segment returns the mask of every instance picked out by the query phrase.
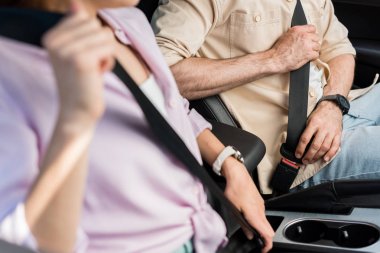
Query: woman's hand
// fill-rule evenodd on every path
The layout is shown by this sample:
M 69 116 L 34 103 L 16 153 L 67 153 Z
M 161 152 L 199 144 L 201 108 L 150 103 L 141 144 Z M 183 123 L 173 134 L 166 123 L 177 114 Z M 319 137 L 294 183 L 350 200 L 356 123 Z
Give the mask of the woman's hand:
M 266 218 L 264 202 L 245 166 L 234 158 L 229 156 L 223 163 L 221 172 L 226 179 L 227 184 L 225 191 L 225 195 L 244 216 L 250 225 L 255 228 L 264 240 L 265 246 L 262 252 L 265 253 L 269 251 L 272 247 L 273 243 L 274 232 Z M 203 159 L 211 166 L 215 161 L 224 148 L 224 146 L 209 129 L 206 129 L 200 133 L 197 139 Z M 249 239 L 252 239 L 253 235 L 250 231 L 244 231 Z
M 61 22 L 44 36 L 43 41 L 44 46 L 48 50 L 55 74 L 60 98 L 60 117 L 67 121 L 76 122 L 79 124 L 96 122 L 102 114 L 104 110 L 103 91 L 103 73 L 111 69 L 114 63 L 114 57 L 116 48 L 113 35 L 110 29 L 104 28 L 96 18 L 89 15 L 83 7 L 77 3 L 72 7 L 73 13 Z
M 253 181 L 244 165 L 233 158 L 229 156 L 223 164 L 222 172 L 226 179 L 227 183 L 225 191 L 226 196 L 242 213 L 250 225 L 258 231 L 264 241 L 265 245 L 264 249 L 261 251 L 264 253 L 268 252 L 272 248 L 273 242 L 274 232 L 266 218 L 264 202 Z M 249 239 L 252 239 L 253 235 L 250 231 L 244 231 Z

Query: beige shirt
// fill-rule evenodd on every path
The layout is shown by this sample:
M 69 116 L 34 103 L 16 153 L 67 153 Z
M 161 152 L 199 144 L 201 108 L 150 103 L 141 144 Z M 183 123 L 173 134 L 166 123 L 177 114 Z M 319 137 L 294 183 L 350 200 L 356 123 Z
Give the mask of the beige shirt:
M 161 0 L 161 4 L 153 17 L 152 25 L 156 35 L 157 42 L 169 65 L 172 65 L 183 59 L 191 57 L 204 57 L 212 59 L 225 59 L 262 51 L 270 49 L 279 37 L 289 29 L 296 1 L 292 0 Z M 265 142 L 267 153 L 258 167 L 259 180 L 262 193 L 271 193 L 270 180 L 275 169 L 281 157 L 279 150 L 281 144 L 285 141 L 286 137 L 288 106 L 289 74 L 276 74 L 235 88 L 221 94 L 223 100 L 229 109 L 244 129 L 257 135 Z M 309 23 L 315 25 L 322 42 L 320 58 L 312 63 L 311 78 L 315 77 L 322 70 L 323 74 L 318 81 L 321 85 L 310 85 L 308 114 L 314 109 L 319 98 L 320 89 L 327 83 L 329 72 L 328 62 L 335 57 L 344 54 L 350 54 L 355 55 L 355 51 L 347 37 L 348 31 L 336 18 L 331 0 L 301 0 Z M 301 183 L 315 174 L 325 165 L 321 160 L 313 164 L 302 167 L 292 187 Z M 354 97 L 361 95 L 365 91 L 359 91 Z

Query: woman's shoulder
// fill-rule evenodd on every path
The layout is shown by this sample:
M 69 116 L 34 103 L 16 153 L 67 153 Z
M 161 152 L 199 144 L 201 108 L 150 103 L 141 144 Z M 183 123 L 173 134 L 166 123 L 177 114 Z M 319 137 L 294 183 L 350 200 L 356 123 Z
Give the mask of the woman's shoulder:
M 17 107 L 28 108 L 28 110 L 40 105 L 45 105 L 49 97 L 50 98 L 55 97 L 55 92 L 54 85 L 49 85 L 54 79 L 52 70 L 49 64 L 48 57 L 46 51 L 40 48 L 2 37 L 0 37 L 0 94 L 2 98 L 7 101 L 12 101 L 12 104 Z
M 149 23 L 144 13 L 140 10 L 134 7 L 128 7 L 126 8 L 105 9 L 99 10 L 99 14 L 116 32 L 121 31 L 125 34 L 132 43 L 133 44 L 142 40 L 146 42 L 148 41 L 152 43 L 155 43 L 154 35 Z

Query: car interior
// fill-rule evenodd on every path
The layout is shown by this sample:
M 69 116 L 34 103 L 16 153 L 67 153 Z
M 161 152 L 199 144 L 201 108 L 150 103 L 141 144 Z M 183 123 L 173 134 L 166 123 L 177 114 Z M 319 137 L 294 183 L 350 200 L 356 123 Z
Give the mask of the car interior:
M 364 181 L 356 180 L 354 181 L 343 181 L 324 184 L 301 191 L 273 198 L 266 196 L 267 217 L 276 232 L 273 252 L 380 252 L 379 233 L 380 220 L 378 216 L 380 212 L 380 192 L 379 181 Z M 349 30 L 349 37 L 357 51 L 355 79 L 353 89 L 366 87 L 377 81 L 377 74 L 380 70 L 380 28 L 375 25 L 377 14 L 380 10 L 380 0 L 333 0 L 336 14 L 338 18 Z M 232 134 L 226 124 L 239 129 L 239 124 L 228 111 L 219 96 L 213 96 L 191 102 L 191 105 L 206 118 L 213 123 L 213 132 L 227 144 L 237 146 L 245 156 L 251 152 L 250 148 L 262 151 L 265 147 L 257 148 L 263 145 L 256 136 L 250 146 L 246 147 L 247 138 L 242 144 L 237 136 L 243 132 Z M 149 19 L 156 8 L 157 1 L 141 1 L 139 6 Z M 257 180 L 255 173 L 255 167 L 260 162 L 256 160 L 252 165 L 249 160 L 245 162 L 252 175 L 253 179 Z M 229 229 L 235 229 L 230 223 Z M 226 222 L 229 226 L 228 215 Z
M 267 217 L 276 233 L 272 252 L 316 252 L 339 252 L 348 253 L 361 252 L 376 253 L 380 252 L 380 180 L 355 180 L 353 181 L 339 181 L 326 183 L 297 192 L 285 194 L 277 197 L 265 196 Z M 349 36 L 357 51 L 355 79 L 353 89 L 366 87 L 376 81 L 377 74 L 380 70 L 380 27 L 376 26 L 377 14 L 380 10 L 380 0 L 333 0 L 336 13 L 339 19 L 349 30 Z M 252 176 L 253 180 L 257 182 L 256 168 L 265 153 L 265 145 L 258 137 L 241 129 L 238 123 L 228 111 L 219 96 L 214 96 L 190 102 L 192 106 L 212 123 L 214 133 L 221 139 L 224 144 L 238 147 L 245 159 L 244 163 Z M 221 215 L 226 222 L 229 236 L 239 229 L 238 223 L 212 198 L 210 202 Z M 138 6 L 145 14 L 149 20 L 158 5 L 159 0 L 142 0 Z M 26 253 L 31 251 L 0 241 L 0 252 L 7 252 Z M 224 185 L 223 179 L 209 173 L 223 189 Z M 0 30 L 6 29 L 6 25 L 0 21 Z M 252 252 L 260 252 L 258 249 Z

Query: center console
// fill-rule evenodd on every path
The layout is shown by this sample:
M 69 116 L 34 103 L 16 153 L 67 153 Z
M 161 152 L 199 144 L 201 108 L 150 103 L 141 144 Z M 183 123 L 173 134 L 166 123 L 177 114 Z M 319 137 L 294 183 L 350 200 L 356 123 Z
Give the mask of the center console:
M 360 252 L 373 253 L 380 253 L 380 210 L 367 208 L 354 208 L 350 214 L 346 215 L 311 213 L 285 212 L 283 211 L 267 211 L 266 213 L 269 221 L 276 232 L 274 239 L 274 247 L 286 250 L 301 250 L 304 252 L 323 252 L 356 253 Z

